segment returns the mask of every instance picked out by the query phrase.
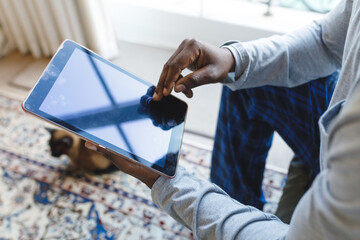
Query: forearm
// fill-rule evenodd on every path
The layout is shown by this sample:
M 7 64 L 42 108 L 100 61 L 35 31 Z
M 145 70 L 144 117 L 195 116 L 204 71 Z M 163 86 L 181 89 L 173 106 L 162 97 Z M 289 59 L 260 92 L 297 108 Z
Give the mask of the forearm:
M 153 202 L 166 211 L 175 219 L 193 231 L 194 235 L 196 239 L 275 239 L 284 238 L 287 231 L 288 226 L 271 214 L 266 214 L 252 207 L 244 205 L 232 199 L 222 190 L 214 184 L 193 177 L 182 169 L 179 169 L 178 174 L 175 178 L 170 180 L 162 177 L 154 184 L 152 191 Z

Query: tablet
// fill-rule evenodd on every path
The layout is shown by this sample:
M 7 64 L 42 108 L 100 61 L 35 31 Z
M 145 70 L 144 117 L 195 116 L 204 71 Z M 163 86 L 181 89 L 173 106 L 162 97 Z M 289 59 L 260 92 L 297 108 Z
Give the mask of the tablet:
M 76 134 L 85 140 L 93 143 L 114 153 L 141 164 L 164 176 L 171 177 L 175 176 L 184 129 L 185 120 L 187 111 L 187 104 L 179 99 L 171 95 L 158 102 L 151 100 L 155 87 L 149 83 L 115 65 L 89 50 L 70 40 L 65 40 L 61 45 L 36 84 L 22 104 L 23 109 L 27 112 L 33 114 L 58 126 Z

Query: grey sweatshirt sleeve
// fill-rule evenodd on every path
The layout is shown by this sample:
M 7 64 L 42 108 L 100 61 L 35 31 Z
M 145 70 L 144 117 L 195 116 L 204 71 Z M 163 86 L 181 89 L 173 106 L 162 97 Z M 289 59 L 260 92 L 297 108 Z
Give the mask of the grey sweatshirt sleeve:
M 215 185 L 207 181 L 201 180 L 192 176 L 180 167 L 175 178 L 171 180 L 161 177 L 156 181 L 152 189 L 152 196 L 154 203 L 167 212 L 176 220 L 193 231 L 195 239 L 204 239 L 208 240 L 217 239 L 283 239 L 289 226 L 281 222 L 278 218 L 273 215 L 264 213 L 252 207 L 243 205 L 229 197 L 225 192 Z
M 268 85 L 289 87 L 293 87 L 308 82 L 308 81 L 329 75 L 341 67 L 342 58 L 351 9 L 352 1 L 342 1 L 339 5 L 321 20 L 312 23 L 294 32 L 280 36 L 276 36 L 243 43 L 231 41 L 224 44 L 223 47 L 228 47 L 234 56 L 236 73 L 230 73 L 223 83 L 233 90 L 239 89 L 256 87 Z
M 343 106 L 336 120 L 334 120 L 329 128 L 329 142 L 326 150 L 325 169 L 321 172 L 313 183 L 310 189 L 300 201 L 294 213 L 288 235 L 289 239 L 360 239 L 360 136 L 360 82 L 358 81 L 351 96 Z M 337 108 L 336 104 L 333 109 Z

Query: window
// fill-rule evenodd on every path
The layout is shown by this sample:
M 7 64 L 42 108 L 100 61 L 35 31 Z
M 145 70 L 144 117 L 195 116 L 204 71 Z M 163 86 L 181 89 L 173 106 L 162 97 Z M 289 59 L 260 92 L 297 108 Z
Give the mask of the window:
M 298 9 L 303 10 L 307 10 L 320 13 L 325 13 L 329 11 L 341 1 L 339 0 L 264 0 L 275 6 Z

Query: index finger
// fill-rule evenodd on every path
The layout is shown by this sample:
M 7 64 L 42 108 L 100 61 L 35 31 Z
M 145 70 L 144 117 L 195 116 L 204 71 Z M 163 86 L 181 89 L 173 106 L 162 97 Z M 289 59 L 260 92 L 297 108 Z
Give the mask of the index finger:
M 199 51 L 198 41 L 191 39 L 185 39 L 176 51 L 170 58 L 164 66 L 163 70 L 160 77 L 156 91 L 156 95 L 154 95 L 155 99 L 153 100 L 160 100 L 164 96 L 168 96 L 171 92 L 182 71 L 189 66 L 194 62 L 195 62 L 199 55 Z
M 185 46 L 187 40 L 184 40 L 179 46 L 177 49 L 171 56 L 165 64 L 161 73 L 160 76 L 158 83 L 156 87 L 155 92 L 153 96 L 153 100 L 158 101 L 162 99 L 163 95 L 165 81 L 168 73 L 168 63 L 173 60 L 184 47 L 184 44 Z
M 199 47 L 198 44 L 194 44 L 194 41 L 191 41 L 168 63 L 169 68 L 167 72 L 167 74 L 164 85 L 165 88 L 163 93 L 165 96 L 170 94 L 171 91 L 174 86 L 175 82 L 178 80 L 181 73 L 185 68 L 187 68 L 195 63 L 200 55 Z

